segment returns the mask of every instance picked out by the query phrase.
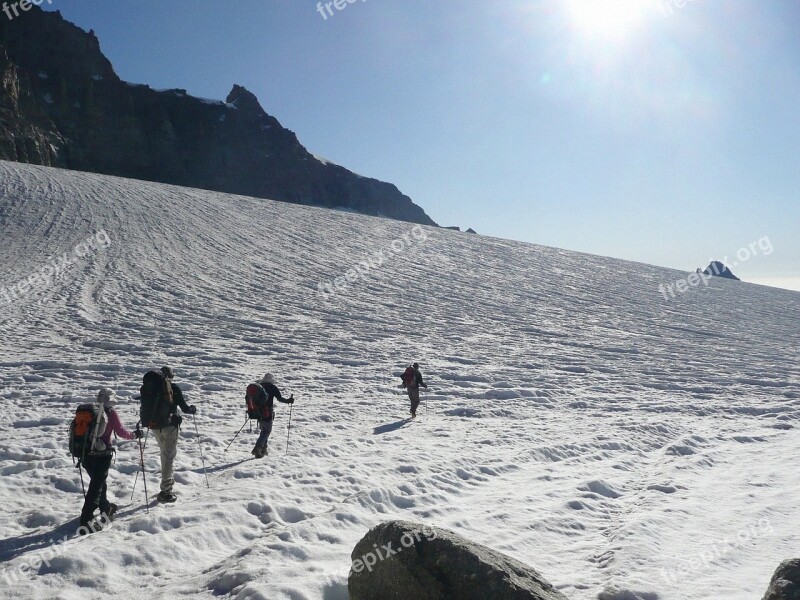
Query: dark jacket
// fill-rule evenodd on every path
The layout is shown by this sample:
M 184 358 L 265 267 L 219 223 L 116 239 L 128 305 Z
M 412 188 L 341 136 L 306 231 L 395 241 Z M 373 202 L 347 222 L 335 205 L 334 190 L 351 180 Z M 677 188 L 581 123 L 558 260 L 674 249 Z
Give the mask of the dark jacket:
M 172 393 L 172 402 L 170 403 L 160 399 L 146 403 L 142 399 L 142 406 L 140 410 L 141 421 L 144 426 L 153 429 L 162 429 L 171 426 L 180 426 L 182 417 L 178 416 L 178 407 L 185 413 L 189 413 L 190 409 L 185 400 L 182 390 L 174 383 L 167 380 L 170 385 Z
M 427 388 L 427 385 L 424 383 L 422 375 L 419 369 L 415 369 L 415 381 L 414 385 L 417 387 L 423 387 Z
M 271 383 L 260 383 L 261 392 L 255 399 L 256 406 L 259 408 L 259 412 L 263 412 L 263 408 L 267 408 L 270 416 L 268 420 L 273 422 L 274 418 L 274 412 L 273 407 L 275 398 L 282 403 L 291 404 L 291 400 L 283 398 L 279 390 L 275 384 Z
M 186 402 L 182 390 L 174 383 L 170 382 L 172 390 L 174 403 L 171 407 L 171 414 L 176 414 L 178 406 L 183 413 L 189 413 L 190 411 L 189 407 Z

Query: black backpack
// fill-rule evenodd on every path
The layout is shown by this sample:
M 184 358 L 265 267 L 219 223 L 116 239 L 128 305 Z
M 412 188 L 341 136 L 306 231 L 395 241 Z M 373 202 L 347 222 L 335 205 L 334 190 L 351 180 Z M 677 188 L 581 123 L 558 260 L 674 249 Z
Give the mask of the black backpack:
M 70 424 L 69 435 L 69 449 L 72 456 L 81 460 L 91 453 L 103 453 L 108 449 L 100 438 L 105 432 L 108 422 L 108 417 L 103 407 L 92 404 L 82 404 L 77 408 L 75 416 Z
M 150 429 L 160 429 L 170 425 L 170 419 L 173 412 L 174 401 L 171 382 L 159 371 L 152 370 L 146 373 L 143 378 L 143 384 L 140 389 L 141 397 L 140 414 L 141 424 Z

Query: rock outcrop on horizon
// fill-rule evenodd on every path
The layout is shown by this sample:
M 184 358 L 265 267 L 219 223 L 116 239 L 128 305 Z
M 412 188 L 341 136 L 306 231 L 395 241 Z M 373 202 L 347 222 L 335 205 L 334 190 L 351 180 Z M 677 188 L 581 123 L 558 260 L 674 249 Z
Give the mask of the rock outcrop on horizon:
M 292 132 L 264 111 L 257 98 L 242 86 L 234 85 L 225 102 L 196 98 L 179 89 L 160 91 L 121 80 L 101 50 L 97 37 L 64 20 L 59 12 L 46 12 L 33 6 L 12 20 L 0 19 L 0 159 L 99 173 L 324 207 L 341 208 L 422 224 L 436 225 L 428 215 L 393 185 L 357 174 L 310 154 Z
M 739 281 L 741 280 L 734 275 L 724 263 L 720 261 L 712 261 L 706 269 L 702 273 L 707 276 L 713 276 Z
M 450 531 L 404 521 L 392 521 L 376 526 L 358 543 L 352 553 L 353 562 L 348 585 L 350 600 L 565 600 L 567 598 L 545 580 L 533 568 L 489 548 L 472 542 Z

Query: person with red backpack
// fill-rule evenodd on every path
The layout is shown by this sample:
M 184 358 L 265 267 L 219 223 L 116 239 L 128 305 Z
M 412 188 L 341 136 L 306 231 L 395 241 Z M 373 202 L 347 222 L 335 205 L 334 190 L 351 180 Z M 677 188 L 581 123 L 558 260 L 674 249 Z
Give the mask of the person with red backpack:
M 406 388 L 411 404 L 410 410 L 412 418 L 416 418 L 416 412 L 420 402 L 419 387 L 427 388 L 427 385 L 424 383 L 422 375 L 419 369 L 419 363 L 415 363 L 411 366 L 407 367 L 402 376 L 402 387 Z
M 257 458 L 262 458 L 268 454 L 268 442 L 272 429 L 274 418 L 274 412 L 273 407 L 275 398 L 282 403 L 291 405 L 295 401 L 292 395 L 289 399 L 284 399 L 276 385 L 273 374 L 266 373 L 258 383 L 250 384 L 247 389 L 246 396 L 248 408 L 248 414 L 255 416 L 258 420 L 261 432 L 251 453 Z
M 107 479 L 114 452 L 111 439 L 112 433 L 126 440 L 141 438 L 142 434 L 140 429 L 130 432 L 123 426 L 115 409 L 115 392 L 107 387 L 99 391 L 95 405 L 84 405 L 79 408 L 76 417 L 76 422 L 80 422 L 80 412 L 88 406 L 94 413 L 88 416 L 90 421 L 83 431 L 77 431 L 74 424 L 71 433 L 71 446 L 75 446 L 77 438 L 82 435 L 85 439 L 81 441 L 80 464 L 85 469 L 90 479 L 89 485 L 80 517 L 80 533 L 83 535 L 102 530 L 101 523 L 93 523 L 94 512 L 99 508 L 103 520 L 111 520 L 119 507 L 107 500 Z M 76 448 L 71 448 L 74 455 Z

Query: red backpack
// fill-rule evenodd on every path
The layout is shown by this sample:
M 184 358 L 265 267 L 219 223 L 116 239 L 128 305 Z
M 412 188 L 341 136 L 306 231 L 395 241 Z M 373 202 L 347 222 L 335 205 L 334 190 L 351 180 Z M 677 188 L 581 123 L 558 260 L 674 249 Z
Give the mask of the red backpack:
M 404 387 L 412 387 L 416 382 L 416 373 L 415 369 L 411 366 L 406 368 L 406 369 L 402 377 Z
M 245 396 L 248 418 L 258 420 L 268 420 L 270 417 L 270 412 L 269 408 L 266 404 L 260 409 L 257 400 L 264 392 L 262 386 L 256 383 L 252 383 L 247 387 Z

